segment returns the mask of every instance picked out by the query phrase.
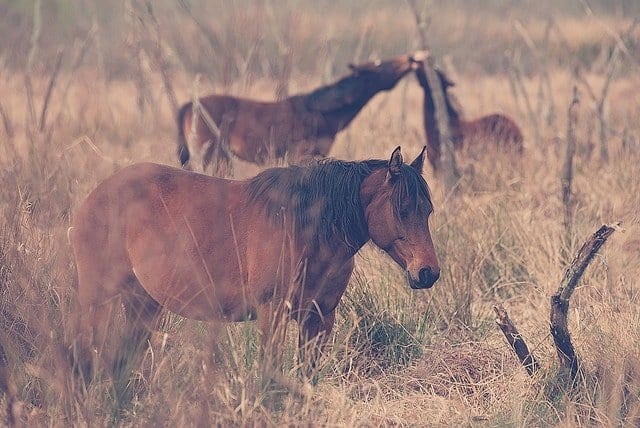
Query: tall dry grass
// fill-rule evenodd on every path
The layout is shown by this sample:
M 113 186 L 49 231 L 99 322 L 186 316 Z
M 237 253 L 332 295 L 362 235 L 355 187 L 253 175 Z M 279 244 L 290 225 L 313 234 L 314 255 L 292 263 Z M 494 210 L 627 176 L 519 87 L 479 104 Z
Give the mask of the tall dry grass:
M 0 125 L 0 315 L 0 342 L 15 395 L 2 396 L 2 415 L 32 426 L 103 425 L 321 425 L 344 426 L 399 425 L 508 425 L 512 426 L 637 425 L 640 417 L 639 312 L 640 234 L 640 129 L 633 119 L 640 110 L 637 72 L 627 63 L 613 83 L 607 103 L 610 161 L 602 165 L 595 151 L 588 150 L 593 119 L 589 98 L 583 97 L 576 133 L 578 146 L 574 177 L 574 226 L 565 240 L 560 178 L 563 164 L 563 134 L 554 135 L 543 121 L 531 124 L 510 92 L 507 74 L 477 74 L 503 62 L 494 53 L 455 64 L 456 94 L 469 118 L 495 111 L 511 114 L 524 129 L 526 149 L 523 159 L 515 160 L 489 150 L 481 159 L 459 159 L 463 176 L 456 196 L 445 193 L 440 179 L 425 171 L 436 204 L 431 228 L 442 268 L 442 278 L 431 291 L 409 291 L 398 268 L 376 248 L 366 246 L 356 258 L 357 269 L 340 306 L 333 336 L 314 387 L 299 380 L 294 327 L 277 357 L 282 376 L 269 376 L 257 350 L 257 335 L 252 324 L 214 326 L 168 316 L 130 378 L 82 380 L 69 361 L 67 345 L 72 341 L 75 309 L 75 269 L 66 233 L 75 206 L 98 182 L 123 165 L 145 160 L 175 165 L 175 123 L 155 64 L 111 75 L 90 55 L 76 72 L 66 62 L 50 102 L 48 127 L 41 133 L 28 119 L 23 73 L 7 64 L 0 71 L 0 101 L 12 125 L 13 137 Z M 337 139 L 331 156 L 349 159 L 386 158 L 397 144 L 411 158 L 424 144 L 421 89 L 410 75 L 394 91 L 377 96 Z M 570 304 L 570 330 L 588 376 L 572 391 L 557 368 L 548 328 L 549 296 L 555 291 L 570 257 L 599 225 L 620 220 L 627 231 L 615 234 L 588 270 Z M 301 8 L 298 13 L 305 24 L 290 29 L 307 62 L 295 69 L 289 88 L 303 91 L 320 84 L 327 66 L 343 74 L 362 33 L 338 10 L 330 25 L 316 26 L 317 10 Z M 408 11 L 391 16 L 395 25 L 386 25 L 389 5 L 383 2 L 371 10 L 353 8 L 373 29 L 362 56 L 379 52 L 382 57 L 410 50 L 414 32 Z M 505 16 L 486 15 L 481 27 L 476 15 L 443 9 L 433 31 L 443 26 L 454 30 L 436 46 L 451 46 L 456 55 L 475 48 L 460 41 L 471 31 L 510 47 L 520 36 L 504 28 Z M 181 99 L 188 100 L 196 66 L 172 55 L 172 48 L 195 60 L 205 42 L 193 24 L 182 16 L 180 29 L 167 21 L 161 23 L 168 44 L 166 54 L 173 62 L 173 86 Z M 495 326 L 491 306 L 503 302 L 544 368 L 532 378 L 520 367 Z M 591 42 L 599 52 L 611 43 L 596 21 L 575 16 L 559 23 L 573 44 L 552 46 L 566 61 L 594 62 L 578 48 Z M 226 84 L 209 77 L 208 88 L 265 99 L 273 97 L 275 77 L 257 72 L 253 79 L 231 73 Z M 561 60 L 549 69 L 559 131 L 563 128 L 574 79 Z M 268 33 L 268 20 L 236 5 L 224 12 L 235 17 L 230 23 L 254 23 Z M 49 76 L 41 63 L 33 77 L 35 106 L 41 107 Z M 335 40 L 339 48 L 312 61 L 304 53 L 322 49 L 317 40 Z M 234 29 L 225 45 L 240 52 L 252 42 Z M 535 69 L 523 79 L 529 98 L 537 99 L 538 76 Z M 124 68 L 111 46 L 103 35 L 103 57 Z M 248 177 L 259 169 L 237 161 L 236 176 Z M 603 82 L 597 63 L 586 77 L 595 88 Z M 532 21 L 527 28 L 534 39 L 542 36 L 542 21 Z M 607 17 L 606 25 L 622 29 L 623 18 Z M 533 126 L 540 127 L 541 142 L 532 143 Z M 258 49 L 258 58 L 270 54 L 266 45 Z M 70 91 L 61 97 L 67 79 Z M 213 29 L 223 24 L 211 19 Z M 199 40 L 178 45 L 178 40 Z

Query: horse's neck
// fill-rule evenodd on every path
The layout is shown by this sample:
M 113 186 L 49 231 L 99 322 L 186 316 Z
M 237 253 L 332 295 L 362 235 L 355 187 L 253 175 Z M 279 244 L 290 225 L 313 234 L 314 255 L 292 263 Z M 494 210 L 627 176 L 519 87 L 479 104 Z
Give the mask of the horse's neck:
M 335 110 L 325 113 L 324 116 L 328 124 L 328 127 L 336 133 L 347 127 L 373 97 L 379 92 L 386 90 L 383 88 L 368 88 L 364 91 L 353 91 L 353 93 L 345 96 L 348 101 L 344 103 L 341 107 Z
M 311 105 L 311 110 L 321 113 L 324 117 L 327 124 L 327 128 L 334 134 L 347 127 L 371 99 L 379 92 L 389 90 L 394 87 L 405 74 L 401 74 L 386 82 L 369 83 L 361 81 L 362 77 L 352 76 L 346 78 L 332 85 L 323 88 L 309 95 L 314 99 L 306 105 Z

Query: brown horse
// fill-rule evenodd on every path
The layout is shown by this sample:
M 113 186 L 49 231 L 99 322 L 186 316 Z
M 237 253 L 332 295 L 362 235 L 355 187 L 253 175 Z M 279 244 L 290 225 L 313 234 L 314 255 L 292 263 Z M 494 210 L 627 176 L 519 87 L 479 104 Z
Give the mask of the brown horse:
M 473 146 L 481 145 L 481 149 L 486 148 L 485 143 L 493 144 L 504 150 L 512 150 L 521 155 L 523 149 L 523 136 L 517 124 L 507 116 L 500 114 L 492 114 L 468 121 L 463 119 L 459 109 L 455 107 L 452 97 L 448 92 L 448 88 L 455 85 L 441 70 L 436 69 L 444 94 L 451 135 L 455 148 L 459 150 L 465 147 L 470 150 Z M 424 88 L 424 124 L 429 148 L 427 154 L 429 160 L 435 171 L 439 168 L 440 155 L 441 151 L 437 122 L 435 116 L 435 106 L 430 87 L 423 67 L 417 67 L 416 72 L 419 83 Z
M 337 133 L 348 126 L 370 99 L 379 92 L 392 89 L 404 75 L 416 69 L 425 56 L 424 52 L 417 52 L 413 55 L 402 55 L 387 61 L 380 61 L 350 66 L 352 73 L 330 85 L 321 87 L 309 93 L 295 95 L 278 102 L 264 102 L 222 95 L 212 95 L 198 99 L 195 110 L 192 102 L 182 105 L 178 115 L 178 155 L 183 168 L 190 159 L 190 150 L 201 157 L 203 172 L 214 159 L 216 165 L 228 166 L 230 161 L 229 152 L 243 160 L 261 165 L 273 160 L 280 160 L 286 157 L 292 161 L 328 155 Z
M 264 342 L 290 319 L 298 321 L 301 351 L 310 343 L 314 362 L 321 343 L 332 330 L 335 310 L 345 290 L 354 266 L 354 255 L 369 239 L 405 270 L 410 288 L 430 288 L 439 277 L 439 266 L 428 225 L 432 204 L 426 182 L 421 175 L 426 147 L 410 165 L 404 164 L 399 146 L 388 161 L 372 160 L 359 162 L 323 161 L 311 165 L 269 169 L 250 179 L 241 181 L 222 179 L 157 164 L 145 163 L 128 166 L 100 183 L 76 211 L 70 233 L 78 274 L 78 295 L 81 308 L 80 327 L 80 349 L 93 349 L 107 341 L 109 315 L 120 303 L 124 304 L 127 329 L 137 341 L 147 339 L 163 308 L 192 319 L 215 321 L 240 321 L 257 319 Z

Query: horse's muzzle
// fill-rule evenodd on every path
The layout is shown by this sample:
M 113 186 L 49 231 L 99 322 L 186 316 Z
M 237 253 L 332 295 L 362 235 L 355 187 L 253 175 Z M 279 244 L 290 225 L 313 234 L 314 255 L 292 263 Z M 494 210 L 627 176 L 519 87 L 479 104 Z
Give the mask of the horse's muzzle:
M 428 289 L 432 287 L 439 278 L 440 274 L 439 270 L 435 271 L 428 267 L 421 269 L 418 276 L 418 279 L 414 279 L 412 275 L 407 271 L 407 277 L 409 284 L 412 289 Z

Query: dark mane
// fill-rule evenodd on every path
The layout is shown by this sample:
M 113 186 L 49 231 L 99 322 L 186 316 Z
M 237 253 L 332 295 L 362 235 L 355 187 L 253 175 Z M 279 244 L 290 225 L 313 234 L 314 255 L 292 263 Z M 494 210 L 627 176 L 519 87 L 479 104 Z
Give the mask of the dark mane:
M 364 179 L 374 171 L 388 166 L 388 162 L 383 160 L 370 160 L 358 162 L 350 162 L 334 160 L 324 160 L 314 165 L 305 167 L 295 166 L 266 170 L 249 181 L 249 201 L 263 207 L 275 222 L 293 221 L 295 225 L 295 233 L 301 236 L 309 234 L 332 245 L 336 243 L 345 244 L 356 248 L 364 243 L 368 234 L 364 212 L 360 199 L 360 188 Z M 431 200 L 426 182 L 415 169 L 403 164 L 401 177 L 395 184 L 392 196 L 395 214 L 399 216 L 403 202 L 408 195 L 411 199 L 413 208 L 418 207 L 418 201 L 425 198 L 430 204 Z
M 351 74 L 332 84 L 323 86 L 305 95 L 300 95 L 304 100 L 305 107 L 309 110 L 325 113 L 340 109 L 355 102 L 350 95 L 355 94 L 359 94 L 363 95 L 370 91 L 365 91 L 368 82 L 364 79 L 362 75 Z
M 455 96 L 449 93 L 448 89 L 452 84 L 441 70 L 435 69 L 443 89 L 443 93 L 447 110 L 447 114 L 452 125 L 456 125 L 463 119 L 463 115 L 461 107 Z M 435 106 L 431 89 L 423 70 L 420 68 L 416 74 L 420 84 L 425 90 L 427 103 L 432 113 L 435 109 Z
M 463 139 L 461 124 L 463 120 L 463 116 L 461 107 L 458 101 L 453 94 L 449 93 L 448 88 L 454 85 L 440 69 L 435 69 L 437 75 L 443 90 L 444 99 L 445 101 L 451 136 L 455 144 L 460 144 Z M 426 122 L 427 133 L 433 141 L 431 144 L 439 146 L 439 136 L 437 131 L 438 127 L 435 116 L 435 105 L 432 92 L 423 68 L 419 68 L 416 73 L 419 83 L 424 89 L 425 118 Z

